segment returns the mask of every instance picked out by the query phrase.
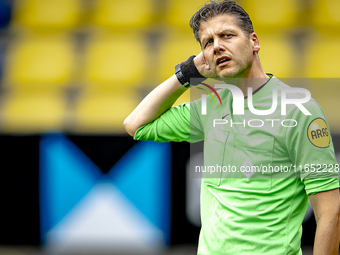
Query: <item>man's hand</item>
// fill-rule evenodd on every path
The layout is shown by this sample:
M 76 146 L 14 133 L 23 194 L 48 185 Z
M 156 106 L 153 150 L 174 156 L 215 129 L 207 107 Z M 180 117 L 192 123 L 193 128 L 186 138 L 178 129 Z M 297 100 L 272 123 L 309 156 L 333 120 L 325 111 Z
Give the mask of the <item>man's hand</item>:
M 211 69 L 208 63 L 207 64 L 204 58 L 203 53 L 204 52 L 200 52 L 193 60 L 195 65 L 197 69 L 201 75 L 207 78 L 217 78 L 217 76 L 215 72 Z

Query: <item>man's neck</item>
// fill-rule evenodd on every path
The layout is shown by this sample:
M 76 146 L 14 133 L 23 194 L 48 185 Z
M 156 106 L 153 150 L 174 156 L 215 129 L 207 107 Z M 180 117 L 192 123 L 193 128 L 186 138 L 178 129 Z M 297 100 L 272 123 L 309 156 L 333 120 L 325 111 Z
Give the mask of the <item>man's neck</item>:
M 223 79 L 225 83 L 230 84 L 232 84 L 238 86 L 242 91 L 245 98 L 248 96 L 248 88 L 251 87 L 253 92 L 254 91 L 266 83 L 270 78 L 263 70 L 260 63 L 257 53 L 255 57 L 254 55 L 254 61 L 252 66 L 241 76 L 243 78 L 229 78 Z
M 268 75 L 263 72 L 263 76 L 262 74 L 253 78 L 247 78 L 242 80 L 244 81 L 240 83 L 239 87 L 242 91 L 244 95 L 244 97 L 248 97 L 248 88 L 251 87 L 253 92 L 257 89 L 263 85 L 267 83 L 270 78 Z

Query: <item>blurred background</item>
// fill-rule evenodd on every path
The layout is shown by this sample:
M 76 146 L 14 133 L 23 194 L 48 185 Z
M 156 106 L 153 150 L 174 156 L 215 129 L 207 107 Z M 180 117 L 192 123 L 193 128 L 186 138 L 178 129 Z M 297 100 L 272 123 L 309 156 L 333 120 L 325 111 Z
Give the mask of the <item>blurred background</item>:
M 199 0 L 0 0 L 0 144 L 2 148 L 0 198 L 0 254 L 103 254 L 195 254 L 199 231 L 199 179 L 188 178 L 187 167 L 190 151 L 187 143 L 168 143 L 136 142 L 126 135 L 122 125 L 123 121 L 147 93 L 174 73 L 174 66 L 201 50 L 188 25 L 190 17 L 206 2 Z M 340 35 L 340 0 L 241 0 L 237 1 L 249 14 L 260 40 L 261 49 L 259 54 L 264 70 L 287 82 L 294 78 L 293 85 L 307 87 L 323 109 L 330 125 L 336 153 L 340 153 L 340 87 L 339 83 Z M 309 216 L 304 224 L 303 246 L 307 255 L 313 243 L 315 224 L 314 217 Z M 174 104 L 190 101 L 189 91 Z

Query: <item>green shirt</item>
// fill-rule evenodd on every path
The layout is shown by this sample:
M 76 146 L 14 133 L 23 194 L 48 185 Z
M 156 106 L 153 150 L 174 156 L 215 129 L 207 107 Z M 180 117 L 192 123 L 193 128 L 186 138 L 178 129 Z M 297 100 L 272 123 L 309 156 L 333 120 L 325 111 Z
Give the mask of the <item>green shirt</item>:
M 269 109 L 272 105 L 272 92 L 274 88 L 278 89 L 278 105 L 276 111 L 268 116 L 257 116 L 250 112 L 245 98 L 244 115 L 234 115 L 232 105 L 233 97 L 228 89 L 223 89 L 219 92 L 223 105 L 215 105 L 211 98 L 207 98 L 207 115 L 200 114 L 202 99 L 171 108 L 154 121 L 140 128 L 136 133 L 134 139 L 139 140 L 150 140 L 158 142 L 177 141 L 195 142 L 204 140 L 204 167 L 200 167 L 203 175 L 201 190 L 201 218 L 202 226 L 199 241 L 198 254 L 250 254 L 254 255 L 301 254 L 300 243 L 302 232 L 301 225 L 309 205 L 308 195 L 327 190 L 339 188 L 338 174 L 339 168 L 336 161 L 333 146 L 325 116 L 319 105 L 312 99 L 303 105 L 312 114 L 305 116 L 294 104 L 288 104 L 286 115 L 281 115 L 281 89 L 290 87 L 275 78 L 271 78 L 268 83 L 253 95 L 253 104 L 255 109 L 262 110 Z M 218 120 L 224 124 L 212 125 Z M 294 97 L 304 97 L 295 92 Z

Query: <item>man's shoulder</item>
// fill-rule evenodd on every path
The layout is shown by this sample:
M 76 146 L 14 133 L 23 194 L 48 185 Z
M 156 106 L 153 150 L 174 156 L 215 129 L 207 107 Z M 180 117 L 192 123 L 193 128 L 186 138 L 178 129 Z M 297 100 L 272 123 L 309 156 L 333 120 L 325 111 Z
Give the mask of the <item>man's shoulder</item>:
M 299 99 L 308 97 L 308 95 L 311 95 L 309 90 L 305 86 L 301 86 L 297 85 L 291 86 L 286 83 L 275 77 L 273 77 L 274 81 L 274 88 L 280 89 L 281 93 L 281 97 L 284 90 L 286 93 L 286 98 L 289 99 Z M 314 98 L 310 97 L 310 99 L 306 102 L 302 104 L 312 107 L 322 108 L 320 106 Z

